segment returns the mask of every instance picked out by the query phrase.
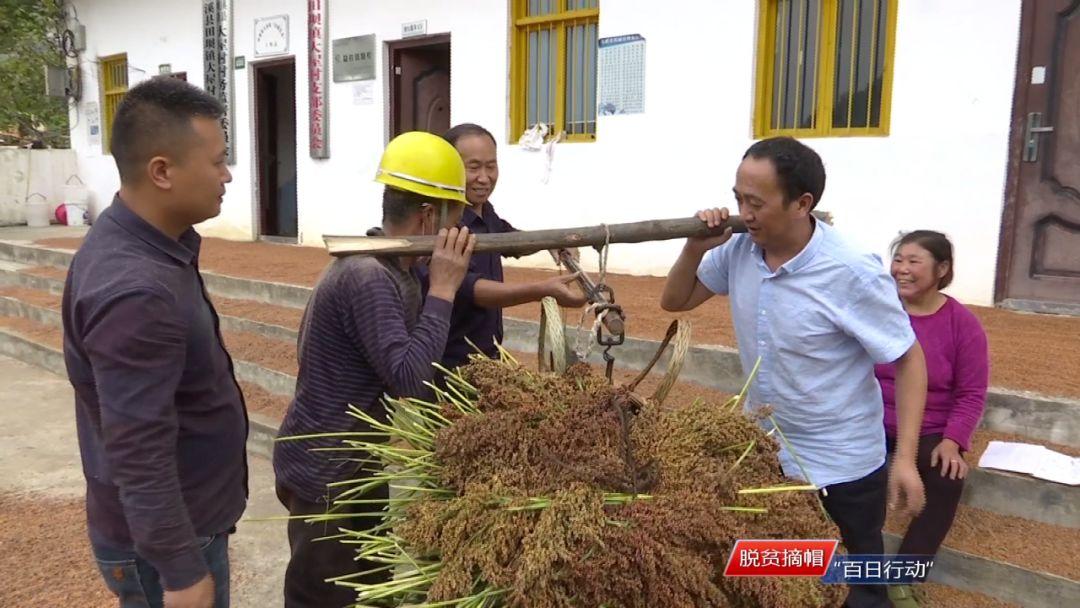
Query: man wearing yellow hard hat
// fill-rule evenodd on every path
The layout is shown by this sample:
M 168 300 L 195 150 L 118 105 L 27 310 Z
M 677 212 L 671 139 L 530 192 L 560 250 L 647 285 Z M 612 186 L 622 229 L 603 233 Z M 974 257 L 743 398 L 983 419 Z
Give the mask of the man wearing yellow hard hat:
M 428 267 L 429 289 L 424 297 L 414 268 L 415 258 L 362 256 L 341 257 L 329 266 L 316 286 L 304 314 L 298 346 L 299 370 L 295 395 L 279 431 L 281 437 L 367 430 L 346 412 L 352 404 L 378 419 L 386 419 L 380 400 L 385 393 L 395 397 L 424 397 L 433 378 L 433 362 L 440 360 L 447 341 L 453 300 L 469 266 L 475 239 L 466 228 L 456 228 L 466 205 L 464 164 L 455 147 L 433 133 L 409 132 L 396 137 L 386 146 L 375 180 L 384 185 L 382 230 L 387 236 L 436 235 L 436 246 Z M 390 577 L 377 563 L 354 562 L 355 550 L 339 542 L 311 542 L 317 538 L 335 534 L 339 526 L 361 531 L 378 521 L 359 517 L 330 524 L 306 524 L 298 518 L 287 524 L 291 555 L 285 578 L 285 607 L 335 608 L 353 604 L 354 597 L 349 588 L 326 583 L 326 579 L 357 571 L 378 570 L 363 581 L 375 583 Z M 333 438 L 277 441 L 273 457 L 279 498 L 293 517 L 326 512 L 334 497 L 327 484 L 365 475 L 356 464 L 329 458 L 325 453 L 311 449 L 337 446 Z

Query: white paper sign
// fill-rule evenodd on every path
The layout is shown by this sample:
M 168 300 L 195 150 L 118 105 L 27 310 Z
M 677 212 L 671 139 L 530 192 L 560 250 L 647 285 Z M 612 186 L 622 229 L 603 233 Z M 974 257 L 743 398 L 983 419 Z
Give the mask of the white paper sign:
M 603 38 L 598 41 L 599 55 L 598 83 L 599 89 L 597 114 L 603 116 L 644 113 L 645 81 L 645 38 L 637 34 Z
M 1032 70 L 1031 84 L 1035 84 L 1037 85 L 1044 84 L 1046 79 L 1046 66 L 1035 66 Z
M 84 111 L 87 123 L 89 142 L 91 147 L 101 148 L 102 142 L 101 121 L 99 104 L 93 101 L 84 103 Z
M 403 38 L 426 35 L 427 31 L 427 19 L 404 23 L 403 22 L 401 36 Z
M 353 86 L 353 99 L 354 105 L 370 105 L 374 104 L 374 80 L 356 82 Z

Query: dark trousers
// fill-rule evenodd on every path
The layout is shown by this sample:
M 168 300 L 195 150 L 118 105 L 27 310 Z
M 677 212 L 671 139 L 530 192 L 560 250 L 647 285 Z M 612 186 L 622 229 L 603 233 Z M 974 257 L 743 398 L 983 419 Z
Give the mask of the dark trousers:
M 931 453 L 943 439 L 941 434 L 920 436 L 916 464 L 925 489 L 926 501 L 924 510 L 912 520 L 898 550 L 898 554 L 907 555 L 935 555 L 944 541 L 953 522 L 964 487 L 964 480 L 958 479 L 954 480 L 941 475 L 941 462 L 935 467 L 931 467 Z M 889 437 L 887 441 L 888 451 L 891 455 L 895 449 L 895 438 Z
M 885 554 L 882 533 L 885 519 L 887 490 L 887 470 L 884 465 L 868 476 L 854 481 L 826 486 L 827 495 L 822 496 L 824 507 L 840 530 L 841 538 L 848 554 Z M 891 608 L 886 585 L 851 585 L 843 607 L 848 608 Z
M 377 568 L 384 564 L 355 559 L 358 545 L 341 543 L 337 540 L 314 540 L 325 537 L 337 535 L 339 528 L 360 531 L 380 524 L 379 518 L 355 517 L 321 523 L 309 524 L 299 519 L 289 521 L 287 528 L 291 555 L 286 571 L 284 588 L 285 608 L 339 608 L 356 604 L 356 593 L 352 588 L 325 582 L 327 579 Z M 298 496 L 285 486 L 277 484 L 277 496 L 292 516 L 322 514 L 327 512 L 326 502 L 310 502 Z M 390 572 L 378 572 L 361 577 L 351 578 L 350 582 L 374 584 L 390 580 Z M 362 498 L 380 498 L 380 492 L 373 491 Z M 382 485 L 381 494 L 385 498 L 387 489 Z M 362 504 L 356 511 L 365 510 Z M 376 506 L 366 510 L 378 510 Z
M 164 589 L 158 572 L 148 561 L 131 550 L 122 550 L 92 545 L 92 550 L 107 587 L 117 596 L 119 608 L 161 608 L 163 604 Z M 196 538 L 196 541 L 202 553 L 214 583 L 215 595 L 214 608 L 228 608 L 230 600 L 230 583 L 228 551 L 228 532 L 212 536 Z

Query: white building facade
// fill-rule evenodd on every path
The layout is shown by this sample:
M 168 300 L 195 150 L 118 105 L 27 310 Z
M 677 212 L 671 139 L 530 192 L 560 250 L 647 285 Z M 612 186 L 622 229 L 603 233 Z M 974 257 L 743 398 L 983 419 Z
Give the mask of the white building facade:
M 889 243 L 902 231 L 926 227 L 948 233 L 956 248 L 956 278 L 950 293 L 969 303 L 988 305 L 1008 299 L 1068 302 L 1052 289 L 1048 298 L 1007 289 L 1008 262 L 999 262 L 999 245 L 1021 250 L 1024 239 L 1004 238 L 1002 218 L 1008 216 L 1012 175 L 1023 193 L 1016 98 L 1029 77 L 1050 79 L 1070 65 L 1024 65 L 1025 20 L 1048 19 L 1020 0 L 692 0 L 671 3 L 636 0 L 393 0 L 218 0 L 231 15 L 232 121 L 235 160 L 221 216 L 199 227 L 204 235 L 243 240 L 276 234 L 301 245 L 320 246 L 323 234 L 359 234 L 380 221 L 381 186 L 372 181 L 382 148 L 397 130 L 473 121 L 487 127 L 499 142 L 500 179 L 493 200 L 502 215 L 523 230 L 687 216 L 706 206 L 732 206 L 733 175 L 745 149 L 761 136 L 789 131 L 819 151 L 829 177 L 821 205 L 851 241 L 885 257 Z M 71 111 L 72 139 L 82 179 L 91 187 L 94 214 L 108 204 L 119 185 L 115 166 L 88 114 L 107 109 L 102 62 L 125 60 L 129 87 L 164 70 L 204 86 L 204 1 L 75 0 L 78 20 L 86 29 L 86 47 L 80 58 L 84 95 Z M 311 8 L 327 10 L 324 84 L 328 158 L 311 157 Z M 612 246 L 608 270 L 663 275 L 679 252 L 679 241 Z M 1080 249 L 1080 215 L 1064 208 L 1041 237 L 1050 247 L 1070 250 L 1043 256 L 1071 282 L 1074 247 Z M 516 141 L 536 116 L 571 135 L 548 150 L 530 151 Z M 631 90 L 623 96 L 628 113 L 596 116 L 597 99 L 613 94 L 604 78 L 616 71 Z M 364 80 L 335 81 L 347 71 L 334 63 L 334 41 L 372 35 L 340 47 Z M 632 62 L 597 47 L 625 35 L 636 55 Z M 295 218 L 265 209 L 290 198 L 295 188 Z M 562 10 L 563 22 L 542 20 Z M 548 93 L 548 102 L 536 101 L 540 88 Z

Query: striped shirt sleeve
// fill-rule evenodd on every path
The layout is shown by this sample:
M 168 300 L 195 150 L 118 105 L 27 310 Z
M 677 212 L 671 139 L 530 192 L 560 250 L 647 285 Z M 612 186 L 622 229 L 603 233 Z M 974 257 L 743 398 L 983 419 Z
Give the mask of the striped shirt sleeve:
M 349 319 L 348 329 L 384 384 L 387 392 L 394 396 L 423 396 L 429 393 L 424 383 L 432 381 L 434 374 L 433 362 L 439 361 L 445 348 L 450 324 L 451 303 L 431 296 L 426 297 L 419 319 L 410 331 L 406 316 L 406 307 L 390 276 L 386 272 L 350 273 L 342 304 Z

